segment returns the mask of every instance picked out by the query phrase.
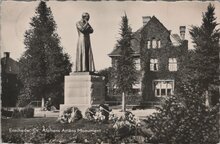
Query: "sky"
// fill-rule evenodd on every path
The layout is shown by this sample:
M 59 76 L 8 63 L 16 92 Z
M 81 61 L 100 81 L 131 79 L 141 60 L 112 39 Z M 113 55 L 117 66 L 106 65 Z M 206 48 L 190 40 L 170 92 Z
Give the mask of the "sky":
M 122 16 L 126 13 L 127 14 L 132 31 L 135 31 L 143 25 L 142 20 L 142 16 L 156 16 L 165 27 L 173 33 L 179 34 L 179 26 L 186 26 L 186 39 L 189 40 L 189 48 L 194 48 L 188 31 L 192 25 L 199 26 L 201 25 L 202 17 L 202 12 L 206 11 L 209 2 L 161 2 L 125 1 L 121 2 L 117 1 L 99 1 L 95 2 L 87 1 L 48 1 L 47 6 L 51 8 L 57 27 L 57 32 L 61 39 L 61 45 L 64 49 L 64 51 L 70 55 L 71 61 L 74 64 L 78 36 L 76 28 L 76 22 L 80 20 L 83 12 L 88 12 L 90 15 L 90 23 L 94 30 L 94 33 L 90 35 L 96 70 L 100 70 L 111 66 L 111 60 L 108 54 L 113 50 L 117 40 L 119 37 L 119 30 Z M 18 61 L 22 54 L 25 50 L 23 40 L 24 42 L 24 34 L 26 30 L 30 29 L 31 18 L 35 15 L 35 10 L 39 3 L 39 1 L 26 2 L 24 1 L 3 1 L 1 4 L 1 43 L 0 41 L 1 49 L 1 55 L 2 57 L 4 52 L 10 52 L 10 57 Z M 220 23 L 220 2 L 212 2 L 215 6 L 216 10 L 215 11 L 217 18 L 217 22 Z

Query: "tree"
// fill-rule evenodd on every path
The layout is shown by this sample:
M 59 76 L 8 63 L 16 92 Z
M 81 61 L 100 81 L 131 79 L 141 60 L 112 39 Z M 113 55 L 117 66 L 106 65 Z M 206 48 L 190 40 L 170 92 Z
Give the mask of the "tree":
M 99 71 L 98 70 L 98 74 L 105 77 L 105 95 L 106 93 L 105 98 L 107 100 L 109 100 L 111 93 L 113 90 L 114 73 L 114 71 L 112 67 L 108 67 L 108 68 L 103 69 Z
M 26 51 L 23 54 L 19 61 L 21 65 L 19 76 L 23 84 L 23 88 L 22 93 L 20 97 L 20 101 L 27 100 L 29 101 L 35 99 L 46 98 L 51 97 L 55 105 L 58 105 L 63 102 L 63 90 L 64 76 L 69 74 L 71 71 L 71 64 L 69 60 L 69 56 L 65 53 L 63 53 L 63 49 L 60 45 L 60 38 L 56 32 L 57 27 L 55 22 L 51 11 L 49 7 L 48 8 L 45 1 L 41 1 L 36 9 L 35 14 L 36 14 L 31 20 L 30 24 L 31 28 L 25 32 L 25 38 L 24 42 Z
M 218 54 L 219 46 L 218 41 L 219 43 L 219 29 L 216 29 L 217 24 L 214 9 L 215 11 L 215 9 L 214 5 L 210 4 L 209 4 L 205 13 L 203 13 L 202 25 L 200 27 L 196 26 L 192 26 L 190 30 L 190 34 L 195 45 L 195 52 L 193 56 L 193 60 L 189 66 L 189 68 L 193 70 L 195 73 L 193 80 L 198 82 L 201 86 L 200 88 L 204 93 L 205 91 L 206 99 L 207 99 L 209 94 L 208 91 L 214 86 L 212 85 L 217 86 L 219 82 L 218 79 L 219 71 L 218 73 L 219 62 L 219 58 Z
M 146 127 L 150 129 L 153 133 L 152 137 L 148 138 L 150 143 L 161 143 L 184 144 L 211 144 L 218 143 L 218 114 L 219 106 L 213 107 L 213 109 L 208 109 L 198 98 L 197 94 L 188 92 L 187 97 L 191 99 L 191 104 L 187 106 L 186 101 L 179 99 L 179 96 L 171 96 L 164 101 L 161 106 L 157 108 L 157 112 L 147 117 L 146 121 Z
M 122 110 L 125 111 L 125 98 L 129 93 L 132 89 L 132 87 L 135 83 L 137 79 L 135 65 L 132 55 L 133 50 L 132 50 L 131 46 L 132 34 L 132 30 L 130 26 L 128 24 L 128 19 L 126 15 L 124 16 L 122 16 L 122 20 L 121 24 L 120 33 L 119 33 L 121 37 L 117 42 L 116 47 L 117 47 L 121 50 L 120 55 L 120 56 L 117 61 L 116 72 L 116 86 L 119 92 L 122 93 Z

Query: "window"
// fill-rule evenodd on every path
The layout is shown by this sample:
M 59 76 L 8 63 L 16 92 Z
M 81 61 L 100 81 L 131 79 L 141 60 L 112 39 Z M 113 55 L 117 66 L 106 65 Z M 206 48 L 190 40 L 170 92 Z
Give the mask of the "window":
M 160 96 L 160 89 L 159 89 L 154 90 L 156 91 L 156 96 Z
M 166 94 L 166 89 L 161 89 L 161 96 L 165 96 Z
M 156 39 L 152 39 L 152 48 L 157 48 L 157 43 Z
M 174 87 L 174 81 L 172 80 L 155 80 L 154 83 L 155 95 L 156 97 L 167 96 L 173 95 Z
M 167 89 L 167 95 L 171 95 L 172 93 L 172 89 Z
M 141 90 L 140 92 L 141 88 L 141 82 L 140 81 L 136 82 L 136 83 L 132 85 L 132 94 L 136 95 L 134 94 L 140 94 Z
M 117 68 L 118 59 L 117 61 L 117 59 L 113 59 L 112 63 L 113 61 L 113 67 Z
M 12 69 L 10 65 L 9 67 L 9 71 L 12 71 Z
M 150 70 L 153 71 L 158 71 L 158 60 L 156 59 L 151 59 L 150 62 Z
M 140 58 L 136 58 L 135 60 L 135 64 L 136 70 L 140 70 L 141 66 L 140 68 Z
M 154 48 L 160 48 L 161 46 L 161 41 L 160 40 L 156 40 L 154 37 L 151 42 L 149 39 L 147 42 L 147 47 L 148 49 L 152 48 L 156 49 Z
M 151 41 L 149 39 L 147 42 L 147 48 L 150 49 L 151 47 Z
M 157 42 L 158 46 L 157 44 L 158 48 L 161 48 L 161 41 L 160 40 L 157 41 L 158 43 Z
M 169 58 L 169 71 L 177 71 L 177 62 L 176 58 Z

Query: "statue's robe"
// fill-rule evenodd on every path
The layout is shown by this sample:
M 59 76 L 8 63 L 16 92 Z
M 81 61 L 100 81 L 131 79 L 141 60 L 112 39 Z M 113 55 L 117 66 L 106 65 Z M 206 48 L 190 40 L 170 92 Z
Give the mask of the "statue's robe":
M 91 47 L 90 38 L 90 33 L 93 33 L 93 30 L 92 28 L 89 24 L 85 24 L 82 20 L 78 22 L 77 21 L 76 28 L 77 26 L 78 36 L 78 40 L 76 54 L 76 58 L 75 71 L 78 72 L 94 72 L 95 70 L 94 61 Z

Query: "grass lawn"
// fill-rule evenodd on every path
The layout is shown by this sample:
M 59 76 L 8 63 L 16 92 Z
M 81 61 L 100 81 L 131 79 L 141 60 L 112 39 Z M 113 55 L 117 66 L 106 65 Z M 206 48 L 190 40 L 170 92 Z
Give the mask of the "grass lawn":
M 19 142 L 46 143 L 50 142 L 54 143 L 58 143 L 79 142 L 84 142 L 84 139 L 86 139 L 91 143 L 95 142 L 98 139 L 102 138 L 102 141 L 106 141 L 108 139 L 106 136 L 109 131 L 111 127 L 111 124 L 104 124 L 92 122 L 88 121 L 89 120 L 82 119 L 74 123 L 66 124 L 62 124 L 58 122 L 57 123 L 57 118 L 22 118 L 18 119 L 2 119 L 2 124 L 1 122 L 2 130 L 2 136 L 3 142 Z M 37 129 L 39 131 L 34 131 Z

